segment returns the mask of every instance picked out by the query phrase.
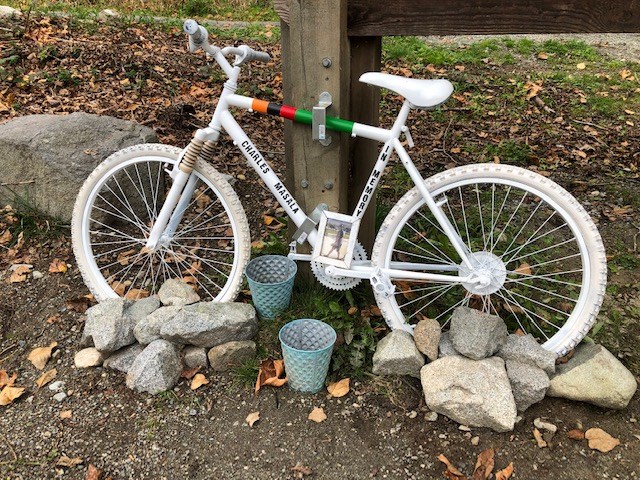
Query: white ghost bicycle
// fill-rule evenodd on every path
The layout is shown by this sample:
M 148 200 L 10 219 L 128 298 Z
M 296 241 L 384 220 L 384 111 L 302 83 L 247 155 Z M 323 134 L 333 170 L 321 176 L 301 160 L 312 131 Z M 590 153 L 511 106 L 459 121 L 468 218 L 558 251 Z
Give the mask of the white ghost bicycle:
M 246 46 L 219 48 L 209 44 L 207 30 L 192 20 L 184 23 L 192 53 L 202 47 L 223 70 L 227 78 L 208 127 L 197 131 L 185 149 L 156 144 L 136 145 L 113 154 L 96 168 L 79 192 L 72 222 L 73 247 L 85 282 L 98 300 L 120 296 L 134 298 L 154 293 L 168 278 L 181 278 L 193 285 L 203 298 L 219 301 L 233 301 L 241 288 L 243 272 L 250 255 L 250 233 L 244 209 L 228 181 L 207 162 L 216 155 L 216 145 L 222 132 L 227 133 L 299 230 L 292 244 L 290 256 L 297 261 L 309 261 L 319 281 L 332 289 L 350 289 L 364 278 L 370 281 L 381 312 L 391 328 L 411 331 L 414 323 L 427 316 L 446 324 L 455 306 L 467 305 L 502 316 L 512 330 L 520 329 L 536 336 L 545 348 L 563 355 L 585 336 L 593 324 L 604 297 L 606 280 L 606 258 L 600 235 L 585 209 L 562 187 L 535 172 L 509 165 L 489 163 L 460 166 L 423 179 L 400 140 L 403 134 L 411 147 L 413 143 L 406 123 L 411 110 L 432 108 L 444 102 L 454 89 L 447 80 L 420 80 L 373 72 L 363 74 L 360 81 L 395 92 L 406 99 L 390 130 L 306 111 L 235 94 L 242 65 L 250 61 L 267 62 L 270 56 Z M 380 142 L 380 154 L 353 214 L 329 214 L 319 205 L 313 214 L 304 211 L 233 116 L 232 108 L 279 116 L 312 127 L 321 140 L 327 129 Z M 357 241 L 357 227 L 392 155 L 397 155 L 415 185 L 395 204 L 379 228 L 370 259 Z M 323 255 L 318 245 L 335 239 L 336 225 L 344 232 L 344 241 L 349 241 L 348 258 L 333 259 Z M 307 241 L 315 251 L 313 255 L 296 253 L 296 243 Z

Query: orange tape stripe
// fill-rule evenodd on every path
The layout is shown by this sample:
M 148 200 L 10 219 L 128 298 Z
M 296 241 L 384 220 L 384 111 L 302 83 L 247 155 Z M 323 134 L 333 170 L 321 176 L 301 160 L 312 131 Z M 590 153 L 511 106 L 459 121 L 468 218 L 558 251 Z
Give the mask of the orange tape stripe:
M 255 99 L 253 99 L 252 105 L 252 109 L 256 112 L 264 114 L 267 114 L 267 110 L 268 108 L 269 102 L 261 100 Z

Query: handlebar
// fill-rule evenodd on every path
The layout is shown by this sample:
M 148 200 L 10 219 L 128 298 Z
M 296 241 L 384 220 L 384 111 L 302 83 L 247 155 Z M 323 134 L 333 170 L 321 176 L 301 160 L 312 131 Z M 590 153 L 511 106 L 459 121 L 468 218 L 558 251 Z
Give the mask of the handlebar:
M 198 24 L 195 20 L 189 19 L 184 22 L 183 29 L 189 36 L 189 51 L 195 52 L 202 47 L 204 51 L 214 57 L 220 53 L 225 57 L 231 55 L 235 55 L 235 59 L 233 66 L 239 66 L 245 62 L 254 61 L 258 61 L 266 63 L 270 61 L 271 57 L 268 53 L 256 51 L 246 45 L 242 45 L 238 47 L 227 47 L 220 49 L 208 43 L 208 33 L 205 27 Z

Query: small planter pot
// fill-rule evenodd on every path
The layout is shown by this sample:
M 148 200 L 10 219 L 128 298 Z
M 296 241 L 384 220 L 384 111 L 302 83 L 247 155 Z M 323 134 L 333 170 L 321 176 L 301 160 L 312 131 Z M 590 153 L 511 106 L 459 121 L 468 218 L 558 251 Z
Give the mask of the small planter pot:
M 298 267 L 294 261 L 284 256 L 274 255 L 266 255 L 255 258 L 248 263 L 245 272 L 251 292 L 254 305 L 259 316 L 265 319 L 273 319 L 280 313 L 288 308 L 291 300 L 293 284 Z
M 299 319 L 288 323 L 280 329 L 279 334 L 289 386 L 293 389 L 301 392 L 314 393 L 318 392 L 324 385 L 333 349 L 337 336 L 335 330 L 327 324 L 321 321 L 313 319 Z

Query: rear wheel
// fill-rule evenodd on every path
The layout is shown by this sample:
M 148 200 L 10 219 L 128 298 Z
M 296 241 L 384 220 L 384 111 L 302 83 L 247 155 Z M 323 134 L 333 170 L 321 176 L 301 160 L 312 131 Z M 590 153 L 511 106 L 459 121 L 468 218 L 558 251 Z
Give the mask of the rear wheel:
M 181 221 L 173 233 L 161 239 L 156 249 L 150 251 L 144 246 L 172 182 L 169 173 L 178 160 L 181 149 L 157 144 L 145 144 L 128 148 L 115 153 L 98 166 L 87 179 L 78 196 L 72 217 L 72 234 L 74 253 L 86 284 L 98 300 L 120 296 L 135 299 L 156 293 L 163 282 L 171 278 L 179 278 L 191 284 L 204 300 L 230 301 L 236 298 L 240 288 L 243 272 L 250 255 L 250 240 L 247 220 L 237 195 L 222 175 L 210 165 L 200 160 L 196 163 L 193 173 L 197 179 L 192 197 L 189 201 Z
M 601 239 L 596 227 L 586 211 L 565 189 L 538 174 L 512 165 L 482 164 L 461 167 L 438 174 L 424 181 L 469 253 L 470 265 L 464 264 L 415 187 L 403 197 L 387 216 L 377 236 L 372 255 L 372 266 L 482 278 L 482 283 L 471 284 L 408 280 L 392 280 L 396 290 L 389 296 L 375 292 L 380 309 L 391 328 L 404 328 L 424 317 L 434 318 L 446 326 L 454 309 L 462 304 L 501 316 L 513 332 L 518 329 L 533 334 L 547 349 L 562 355 L 572 348 L 586 335 L 593 324 L 602 302 L 606 284 L 606 258 Z

